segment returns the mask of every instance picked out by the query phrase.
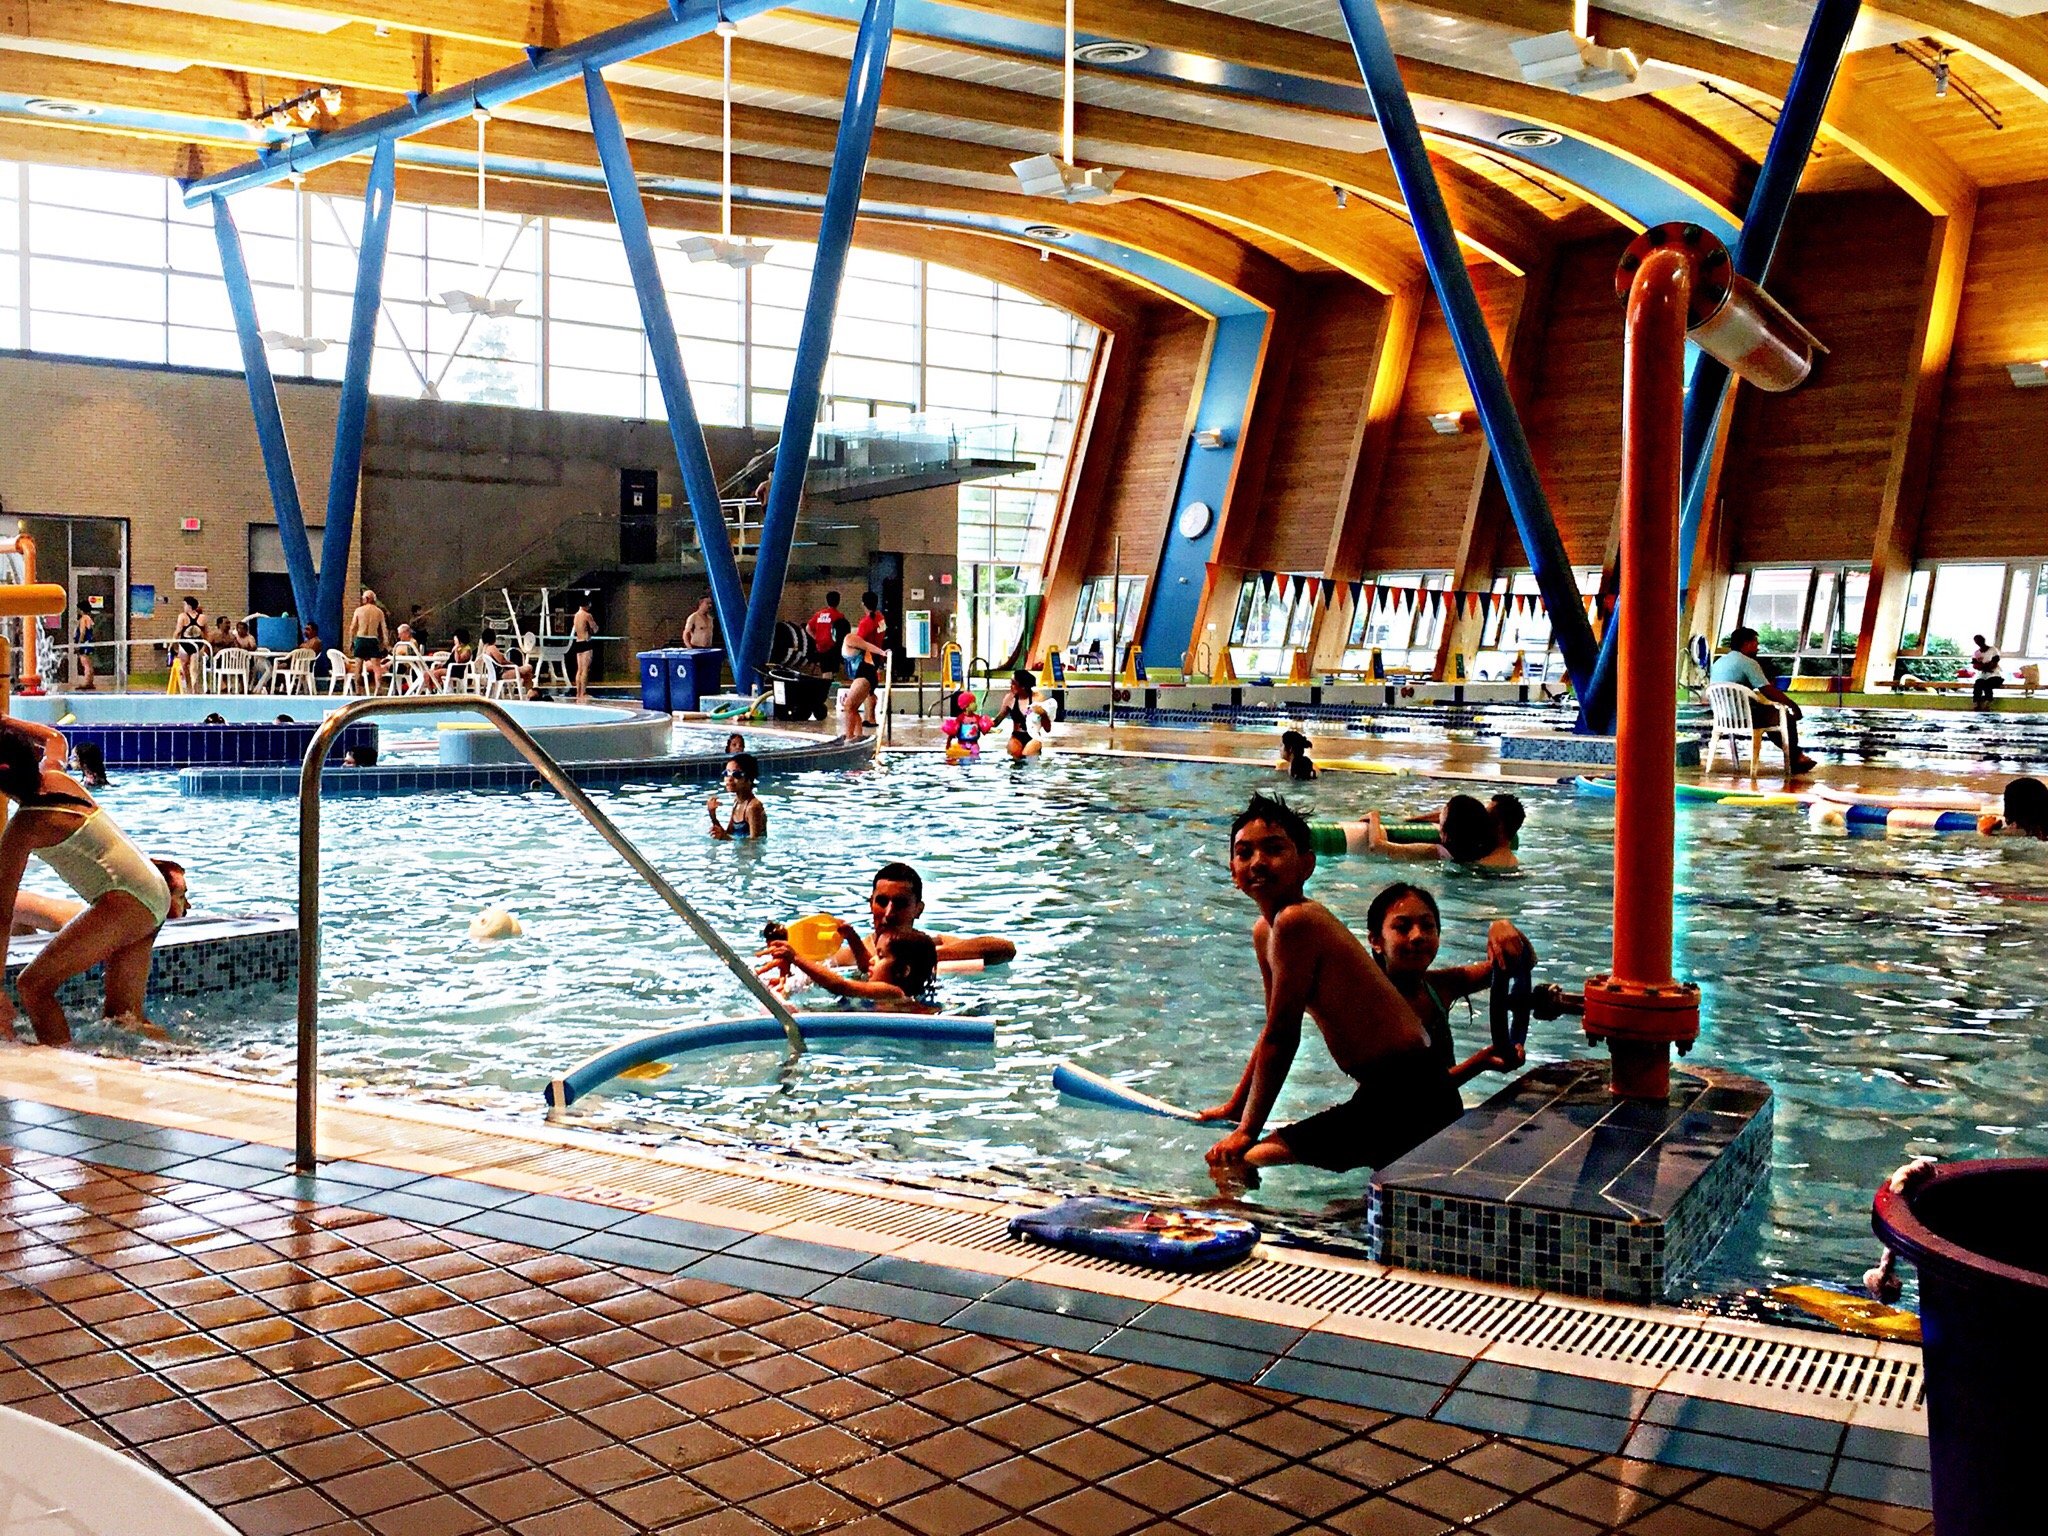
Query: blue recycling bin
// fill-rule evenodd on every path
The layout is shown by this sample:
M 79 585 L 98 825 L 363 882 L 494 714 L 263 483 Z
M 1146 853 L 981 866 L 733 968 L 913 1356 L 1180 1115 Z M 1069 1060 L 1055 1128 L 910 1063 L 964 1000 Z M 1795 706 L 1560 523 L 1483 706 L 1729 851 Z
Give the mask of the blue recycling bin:
M 718 692 L 721 685 L 724 652 L 717 648 L 679 648 L 666 651 L 668 676 L 669 708 L 677 713 L 701 709 L 701 700 Z
M 641 704 L 645 709 L 664 712 L 671 711 L 670 678 L 667 651 L 656 650 L 638 653 Z
M 294 650 L 299 643 L 300 627 L 296 617 L 288 614 L 281 616 L 257 616 L 254 625 L 256 639 L 259 647 L 281 654 Z

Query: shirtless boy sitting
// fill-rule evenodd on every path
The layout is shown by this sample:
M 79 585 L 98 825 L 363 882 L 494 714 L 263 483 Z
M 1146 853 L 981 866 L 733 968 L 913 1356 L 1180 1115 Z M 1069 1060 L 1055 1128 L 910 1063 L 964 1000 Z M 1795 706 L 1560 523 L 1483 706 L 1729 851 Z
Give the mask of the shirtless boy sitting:
M 1303 887 L 1316 867 L 1307 823 L 1282 801 L 1256 794 L 1231 828 L 1230 867 L 1233 881 L 1261 910 L 1252 935 L 1266 994 L 1266 1021 L 1241 1080 L 1228 1102 L 1204 1112 L 1201 1119 L 1238 1122 L 1206 1155 L 1218 1172 L 1298 1161 L 1335 1170 L 1383 1166 L 1456 1120 L 1463 1110 L 1449 1060 L 1379 963 L 1331 911 L 1306 897 Z M 1316 1021 L 1335 1063 L 1360 1085 L 1349 1102 L 1261 1136 L 1300 1045 L 1304 1013 Z

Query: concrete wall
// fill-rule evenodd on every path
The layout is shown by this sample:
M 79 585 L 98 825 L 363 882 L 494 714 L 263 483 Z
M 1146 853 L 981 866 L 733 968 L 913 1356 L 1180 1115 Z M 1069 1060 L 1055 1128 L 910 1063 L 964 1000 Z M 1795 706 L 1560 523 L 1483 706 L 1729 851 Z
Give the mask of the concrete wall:
M 79 362 L 0 352 L 0 499 L 9 533 L 15 516 L 116 518 L 128 521 L 130 582 L 157 587 L 156 617 L 131 622 L 131 639 L 167 637 L 177 605 L 174 566 L 204 567 L 208 586 L 198 594 L 208 614 L 224 611 L 239 617 L 247 611 L 249 526 L 275 523 L 245 386 L 238 374 Z M 309 522 L 322 521 L 338 391 L 330 384 L 281 382 L 280 405 Z M 200 519 L 199 532 L 180 530 L 187 517 Z

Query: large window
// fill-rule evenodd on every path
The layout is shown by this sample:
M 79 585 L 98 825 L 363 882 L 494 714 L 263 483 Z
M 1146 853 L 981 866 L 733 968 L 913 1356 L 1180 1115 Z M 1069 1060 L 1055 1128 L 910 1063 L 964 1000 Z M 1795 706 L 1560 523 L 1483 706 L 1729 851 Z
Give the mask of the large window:
M 1722 607 L 1717 644 L 1738 626 L 1756 629 L 1760 641 L 1759 658 L 1766 670 L 1775 674 L 1831 676 L 1847 675 L 1855 654 L 1867 595 L 1869 571 L 1862 566 L 1753 566 L 1739 569 L 1730 576 Z
M 1312 589 L 1307 574 L 1256 573 L 1245 578 L 1233 619 L 1230 641 L 1232 664 L 1240 677 L 1281 676 L 1291 671 L 1294 655 L 1310 643 L 1319 588 Z
M 968 452 L 1000 422 L 996 458 L 1033 465 L 1023 472 L 964 485 L 960 494 L 960 560 L 1014 567 L 1027 590 L 1035 590 L 1098 335 L 1092 326 L 1021 291 L 904 256 L 850 252 L 824 384 L 820 426 L 863 425 L 923 414 L 950 422 Z M 666 414 L 620 239 L 611 224 L 491 213 L 480 228 L 474 212 L 400 203 L 394 210 L 370 381 L 377 393 L 649 418 Z M 209 210 L 185 208 L 175 183 L 140 174 L 0 163 L 0 348 L 239 370 L 240 358 Z M 657 236 L 656 253 L 698 415 L 706 424 L 780 428 L 811 275 L 813 248 L 783 241 L 749 271 L 689 261 L 673 241 Z M 232 200 L 263 329 L 277 335 L 270 366 L 281 376 L 339 379 L 345 363 L 361 229 L 361 200 L 271 187 Z M 511 316 L 455 314 L 441 299 L 451 291 L 519 301 Z
M 1385 573 L 1367 578 L 1363 596 L 1354 613 L 1342 660 L 1344 670 L 1369 671 L 1374 650 L 1378 650 L 1382 667 L 1432 675 L 1445 620 L 1445 604 L 1451 575 L 1447 571 Z
M 1917 569 L 1910 580 L 1899 648 L 1901 666 L 1933 681 L 1963 674 L 1962 662 L 1974 647 L 1974 636 L 1985 635 L 2000 652 L 2008 668 L 2026 661 L 2048 662 L 2048 565 L 2038 558 L 2020 561 L 1939 563 Z
M 1561 661 L 1555 649 L 1552 621 L 1533 570 L 1516 570 L 1497 576 L 1491 584 L 1487 606 L 1482 618 L 1480 648 L 1473 660 L 1473 677 L 1480 679 L 1502 679 L 1511 676 L 1519 661 L 1524 679 L 1539 681 L 1552 676 Z M 1575 585 L 1582 598 L 1597 593 L 1602 574 L 1599 567 L 1574 567 Z
M 1100 670 L 1113 666 L 1136 638 L 1137 620 L 1146 585 L 1146 577 L 1125 575 L 1117 583 L 1107 574 L 1083 581 L 1070 630 L 1069 653 L 1077 669 Z

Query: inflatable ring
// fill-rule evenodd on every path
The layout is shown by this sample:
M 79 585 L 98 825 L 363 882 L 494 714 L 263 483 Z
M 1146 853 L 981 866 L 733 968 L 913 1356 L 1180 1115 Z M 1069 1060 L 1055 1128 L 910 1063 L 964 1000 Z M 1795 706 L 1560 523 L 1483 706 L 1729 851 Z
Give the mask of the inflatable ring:
M 1859 828 L 1891 834 L 1920 835 L 1943 833 L 1994 833 L 2001 820 L 1999 807 L 1967 792 L 1928 791 L 1915 794 L 1869 794 L 1824 788 L 1817 792 L 1814 804 L 1818 814 L 1839 812 L 1851 832 Z

